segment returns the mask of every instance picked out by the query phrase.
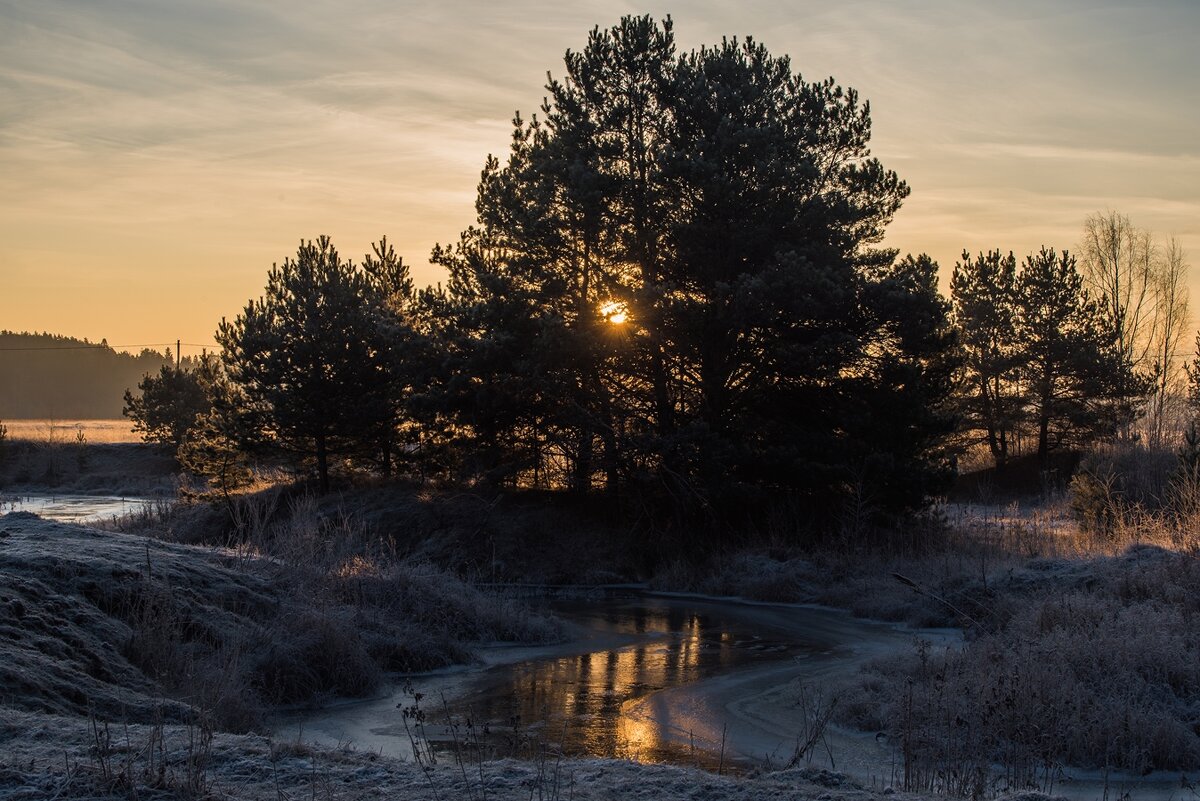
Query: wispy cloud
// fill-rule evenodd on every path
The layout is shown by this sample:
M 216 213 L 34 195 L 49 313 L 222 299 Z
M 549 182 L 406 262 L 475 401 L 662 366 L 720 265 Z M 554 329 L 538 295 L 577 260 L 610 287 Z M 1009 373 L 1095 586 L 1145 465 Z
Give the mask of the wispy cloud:
M 547 70 L 560 73 L 562 52 L 584 45 L 589 28 L 647 8 L 661 18 L 670 10 L 664 2 L 513 3 L 301 0 L 247 3 L 233 0 L 60 0 L 40 3 L 0 0 L 0 268 L 7 284 L 0 305 L 6 324 L 137 341 L 147 327 L 174 326 L 186 340 L 207 337 L 216 320 L 259 291 L 265 266 L 290 252 L 298 239 L 329 231 L 347 253 L 364 251 L 371 240 L 387 232 L 426 281 L 440 277 L 424 260 L 433 242 L 448 240 L 471 221 L 474 188 L 484 156 L 507 148 L 510 115 L 537 110 Z M 1121 208 L 1145 226 L 1179 234 L 1193 254 L 1200 253 L 1199 74 L 1200 9 L 1193 0 L 1166 0 L 1140 5 L 1089 0 L 1017 1 L 1000 5 L 980 0 L 847 0 L 841 3 L 694 0 L 674 13 L 679 42 L 686 49 L 730 35 L 753 35 L 811 79 L 831 74 L 872 101 L 876 153 L 915 187 L 888 241 L 951 262 L 960 249 L 1072 241 L 1084 214 L 1097 208 Z M 126 297 L 136 288 L 154 287 L 156 310 L 128 311 Z

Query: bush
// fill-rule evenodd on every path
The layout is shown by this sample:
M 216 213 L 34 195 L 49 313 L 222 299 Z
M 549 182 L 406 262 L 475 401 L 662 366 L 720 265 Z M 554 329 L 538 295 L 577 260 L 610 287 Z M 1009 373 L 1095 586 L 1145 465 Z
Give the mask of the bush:
M 1084 523 L 1098 525 L 1101 532 L 1118 517 L 1134 512 L 1145 513 L 1160 513 L 1170 510 L 1171 480 L 1178 470 L 1179 460 L 1177 454 L 1166 448 L 1149 448 L 1139 443 L 1117 443 L 1098 448 L 1085 455 L 1071 484 L 1072 502 Z
M 356 697 L 368 694 L 378 686 L 382 677 L 381 669 L 368 651 L 358 627 L 346 611 L 333 612 L 298 609 L 283 617 L 284 625 L 271 632 L 269 644 L 252 669 L 252 684 L 268 702 L 279 704 L 307 702 L 329 695 Z
M 843 713 L 845 722 L 887 732 L 904 752 L 914 788 L 965 792 L 967 788 L 938 785 L 952 775 L 964 777 L 993 764 L 1002 765 L 1009 788 L 1041 781 L 1059 765 L 1120 769 L 1139 774 L 1152 770 L 1195 770 L 1200 764 L 1200 644 L 1193 635 L 1200 625 L 1200 602 L 1193 590 L 1200 578 L 1200 557 L 1137 545 L 1119 557 L 1097 560 L 1089 565 L 1054 563 L 1037 572 L 1013 572 L 1013 581 L 1000 591 L 1009 593 L 1011 612 L 959 648 L 933 649 L 926 645 L 872 664 L 858 679 Z
M 1122 512 L 1120 498 L 1114 493 L 1114 475 L 1101 475 L 1088 471 L 1081 471 L 1072 478 L 1070 485 L 1071 507 L 1083 530 L 1106 538 L 1111 537 Z

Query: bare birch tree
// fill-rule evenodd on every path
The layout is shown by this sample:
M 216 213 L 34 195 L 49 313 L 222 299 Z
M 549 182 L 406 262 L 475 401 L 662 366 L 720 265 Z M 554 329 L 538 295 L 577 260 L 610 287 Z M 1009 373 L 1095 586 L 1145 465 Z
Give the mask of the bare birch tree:
M 1133 226 L 1128 216 L 1111 211 L 1089 215 L 1085 222 L 1081 249 L 1083 273 L 1094 294 L 1105 306 L 1120 350 L 1136 369 L 1146 372 L 1153 370 L 1155 331 L 1155 263 L 1153 242 L 1150 233 Z
M 1189 301 L 1187 285 L 1188 266 L 1185 252 L 1177 239 L 1173 237 L 1158 251 L 1153 278 L 1154 320 L 1152 342 L 1155 385 L 1148 412 L 1148 436 L 1151 446 L 1157 447 L 1165 444 L 1170 437 L 1171 420 L 1177 417 L 1177 407 L 1182 397 L 1181 383 L 1183 378 L 1180 350 L 1189 321 Z

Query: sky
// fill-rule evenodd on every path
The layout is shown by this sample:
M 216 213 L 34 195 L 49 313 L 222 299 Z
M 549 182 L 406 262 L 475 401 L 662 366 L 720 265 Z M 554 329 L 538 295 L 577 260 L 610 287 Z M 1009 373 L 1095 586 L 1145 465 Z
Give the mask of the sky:
M 0 329 L 46 331 L 133 346 L 177 341 L 211 348 L 215 326 L 261 293 L 270 265 L 294 254 L 299 241 L 328 233 L 343 254 L 358 259 L 384 234 L 405 258 L 419 285 L 443 279 L 427 258 L 434 243 L 453 241 L 473 220 L 476 181 L 487 154 L 506 152 L 514 111 L 530 114 L 542 103 L 547 72 L 561 77 L 564 51 L 582 48 L 593 25 L 611 26 L 624 14 L 672 15 L 680 50 L 751 34 L 810 81 L 831 76 L 871 103 L 874 154 L 910 184 L 913 192 L 888 232 L 887 245 L 933 256 L 947 274 L 963 250 L 1001 249 L 1023 255 L 1043 246 L 1074 248 L 1088 213 L 1114 209 L 1160 237 L 1177 236 L 1190 257 L 1194 307 L 1200 304 L 1200 0 L 1121 2 L 949 0 L 689 0 L 683 3 L 361 0 L 0 0 Z

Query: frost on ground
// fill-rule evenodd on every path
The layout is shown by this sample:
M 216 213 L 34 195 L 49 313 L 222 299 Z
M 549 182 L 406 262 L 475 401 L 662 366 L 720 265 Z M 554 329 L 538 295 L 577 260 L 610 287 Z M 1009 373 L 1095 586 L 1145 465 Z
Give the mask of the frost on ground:
M 1008 785 L 1047 784 L 1062 772 L 1117 771 L 1134 778 L 1153 772 L 1195 773 L 1200 766 L 1200 552 L 1181 540 L 1189 531 L 1141 532 L 1136 539 L 1088 540 L 1071 521 L 1056 518 L 1054 508 L 1023 514 L 1011 509 L 959 510 L 944 528 L 934 529 L 923 551 L 807 552 L 782 547 L 748 550 L 701 569 L 678 565 L 657 577 L 657 584 L 776 601 L 808 601 L 843 607 L 863 616 L 904 621 L 920 626 L 959 626 L 965 633 L 964 647 L 920 647 L 874 660 L 841 690 L 837 720 L 852 728 L 884 734 L 908 758 L 904 766 L 913 786 L 969 794 L 998 774 Z
M 69 525 L 50 523 L 28 513 L 13 513 L 0 518 L 0 688 L 0 704 L 9 708 L 82 715 L 92 709 L 101 716 L 146 720 L 158 710 L 174 721 L 187 715 L 186 703 L 157 703 L 161 690 L 155 676 L 166 669 L 165 658 L 189 660 L 194 668 L 224 647 L 253 637 L 259 620 L 267 618 L 282 599 L 265 581 L 221 566 L 214 558 L 181 547 Z
M 1080 562 L 1036 560 L 995 579 L 987 594 L 993 613 L 980 619 L 963 649 L 926 649 L 877 661 L 863 673 L 845 713 L 860 726 L 880 728 L 908 741 L 927 767 L 950 765 L 985 767 L 1000 760 L 1019 773 L 1035 773 L 1055 764 L 1124 770 L 1136 775 L 1155 770 L 1194 771 L 1200 767 L 1200 611 L 1200 558 L 1151 546 L 1132 546 L 1123 555 Z
M 445 573 L 400 561 L 387 563 L 355 556 L 295 567 L 284 562 L 42 520 L 28 513 L 0 516 L 0 707 L 43 712 L 146 722 L 159 717 L 184 723 L 202 709 L 222 730 L 241 731 L 262 729 L 264 711 L 272 705 L 367 694 L 375 689 L 385 671 L 429 668 L 472 659 L 472 642 L 501 640 L 544 641 L 559 636 L 555 625 L 507 601 L 491 598 Z
M 765 799 L 800 801 L 859 801 L 918 798 L 907 794 L 864 789 L 841 776 L 818 769 L 796 769 L 749 777 L 721 776 L 695 769 L 612 760 L 561 760 L 552 756 L 533 761 L 463 762 L 424 766 L 348 749 L 324 750 L 247 735 L 209 734 L 193 726 L 94 726 L 85 719 L 16 712 L 0 717 L 0 800 L 19 801 L 53 798 L 92 799 L 128 798 L 157 799 L 283 799 L 288 798 L 387 799 L 393 801 L 488 799 L 499 801 L 574 799 L 581 801 L 747 801 Z M 1020 794 L 1021 801 L 1038 801 L 1048 796 Z

